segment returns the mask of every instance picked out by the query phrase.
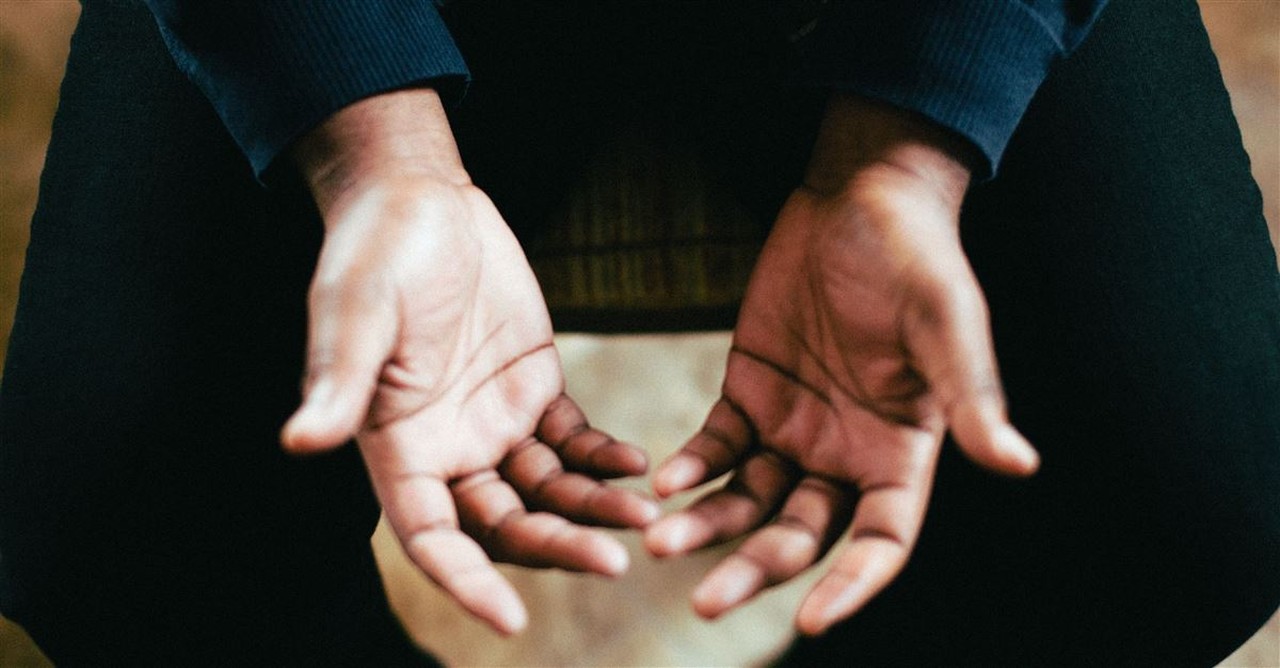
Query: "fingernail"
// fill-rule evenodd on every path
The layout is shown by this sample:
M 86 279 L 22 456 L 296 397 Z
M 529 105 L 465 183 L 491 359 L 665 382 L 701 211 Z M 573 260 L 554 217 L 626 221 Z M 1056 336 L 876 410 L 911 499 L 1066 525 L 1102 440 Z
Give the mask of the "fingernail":
M 336 387 L 333 382 L 327 379 L 321 379 L 311 386 L 304 398 L 301 406 L 285 424 L 281 432 L 282 443 L 288 448 L 296 449 L 303 445 L 298 440 L 306 440 L 324 429 L 325 421 L 333 413 L 332 404 L 334 400 Z
M 527 612 L 522 604 L 516 603 L 511 603 L 501 607 L 499 613 L 499 617 L 495 620 L 498 626 L 498 630 L 507 635 L 512 635 L 524 630 L 528 622 L 528 617 Z

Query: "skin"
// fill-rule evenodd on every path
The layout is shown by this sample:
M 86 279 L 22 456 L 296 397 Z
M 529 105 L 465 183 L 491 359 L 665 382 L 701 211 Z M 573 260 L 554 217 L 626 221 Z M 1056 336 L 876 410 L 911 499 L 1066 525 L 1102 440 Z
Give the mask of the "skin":
M 965 259 L 958 233 L 959 208 L 970 177 L 965 146 L 920 118 L 852 96 L 836 96 L 830 102 L 805 181 L 783 206 L 750 280 L 735 330 L 722 393 L 699 433 L 654 472 L 653 487 L 665 497 L 729 473 L 728 484 L 647 528 L 644 543 L 654 556 L 671 556 L 746 536 L 741 546 L 708 573 L 692 594 L 695 611 L 710 619 L 726 613 L 765 588 L 789 580 L 815 563 L 848 531 L 849 542 L 800 605 L 794 624 L 803 634 L 818 634 L 855 613 L 901 571 L 919 534 L 944 433 L 949 430 L 962 451 L 980 465 L 1008 475 L 1030 475 L 1038 465 L 1037 453 L 1007 421 L 982 293 Z
M 615 538 L 584 525 L 640 528 L 659 514 L 652 500 L 601 484 L 600 479 L 646 472 L 644 453 L 592 428 L 568 396 L 544 300 L 516 240 L 486 195 L 473 186 L 463 168 L 438 97 L 429 89 L 401 90 L 360 101 L 338 112 L 298 142 L 292 156 L 310 185 L 327 230 L 310 292 L 308 362 L 303 404 L 282 430 L 282 442 L 291 452 L 308 453 L 339 447 L 354 435 L 389 523 L 412 562 L 471 613 L 505 635 L 523 629 L 528 617 L 519 596 L 493 566 L 493 561 L 613 575 L 625 572 L 629 556 Z
M 628 555 L 612 537 L 584 525 L 644 528 L 647 550 L 664 558 L 744 536 L 742 546 L 709 573 L 693 594 L 694 608 L 713 618 L 811 566 L 848 530 L 851 540 L 796 613 L 797 629 L 815 635 L 854 613 L 901 571 L 919 532 L 943 435 L 948 431 L 973 461 L 1007 475 L 1029 475 L 1038 465 L 1037 453 L 1007 421 L 982 295 L 959 245 L 958 211 L 970 177 L 966 145 L 912 115 L 848 96 L 833 96 L 804 184 L 788 199 L 763 250 L 743 301 L 722 393 L 701 431 L 656 471 L 652 485 L 664 497 L 729 474 L 727 485 L 660 521 L 653 501 L 601 484 L 603 478 L 644 473 L 644 453 L 592 428 L 565 391 L 545 303 L 521 250 L 488 198 L 469 182 L 435 92 L 418 88 L 375 96 L 340 111 L 299 141 L 291 156 L 309 183 L 327 229 L 310 296 L 308 369 L 302 405 L 281 432 L 285 447 L 300 454 L 338 447 L 354 435 L 391 525 L 412 561 L 470 612 L 505 634 L 523 629 L 527 616 L 517 594 L 493 567 L 493 560 L 614 575 L 626 569 Z

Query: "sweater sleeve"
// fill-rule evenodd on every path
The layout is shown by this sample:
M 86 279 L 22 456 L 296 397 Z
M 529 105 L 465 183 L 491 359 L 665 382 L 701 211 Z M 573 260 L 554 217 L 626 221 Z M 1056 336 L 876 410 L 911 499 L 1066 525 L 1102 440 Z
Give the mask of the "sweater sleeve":
M 147 1 L 176 64 L 202 90 L 260 178 L 291 142 L 337 110 L 364 97 L 402 87 L 425 83 L 436 87 L 447 102 L 460 96 L 470 75 L 432 0 L 151 0 Z
M 981 179 L 994 175 L 1008 140 L 1054 61 L 1067 55 L 1081 43 L 1108 0 L 871 0 L 827 3 L 807 35 L 799 39 L 801 80 L 806 83 L 859 93 L 921 114 L 971 141 L 984 159 L 974 176 Z

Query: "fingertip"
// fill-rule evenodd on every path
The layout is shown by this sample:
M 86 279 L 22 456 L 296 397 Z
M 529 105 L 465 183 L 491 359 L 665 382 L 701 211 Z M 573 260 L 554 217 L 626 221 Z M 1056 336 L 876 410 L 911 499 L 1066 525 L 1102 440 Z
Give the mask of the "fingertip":
M 830 624 L 813 615 L 806 615 L 802 612 L 797 615 L 795 622 L 795 628 L 800 635 L 810 638 L 820 636 L 829 628 Z
M 617 450 L 617 454 L 613 455 L 613 460 L 607 468 L 607 472 L 613 477 L 631 477 L 644 475 L 649 471 L 649 464 L 647 455 L 634 446 L 628 445 Z
M 683 453 L 679 453 L 665 462 L 655 471 L 652 484 L 655 493 L 660 498 L 666 498 L 676 493 L 684 491 L 701 483 L 706 473 L 706 464 L 700 459 Z
M 590 471 L 597 475 L 610 478 L 639 476 L 648 472 L 649 463 L 646 453 L 636 446 L 618 440 L 590 451 L 585 465 L 576 465 L 572 460 L 565 460 L 573 468 Z
M 650 525 L 660 517 L 661 513 L 661 508 L 655 501 L 645 498 L 640 498 L 631 512 L 630 525 L 633 528 L 642 529 Z
M 356 409 L 340 397 L 337 385 L 328 377 L 314 382 L 306 394 L 302 404 L 281 429 L 280 441 L 284 449 L 292 454 L 308 454 L 336 448 L 351 438 L 362 416 L 363 407 Z
M 290 453 L 297 454 L 302 453 L 303 445 L 299 436 L 299 428 L 297 424 L 298 418 L 296 413 L 282 427 L 279 434 L 279 438 L 280 444 L 285 451 Z
M 732 554 L 708 574 L 692 593 L 691 600 L 695 612 L 705 619 L 716 619 L 754 596 L 766 585 L 764 574 L 755 563 Z
M 647 453 L 639 447 L 629 444 L 623 444 L 625 448 L 619 462 L 619 468 L 621 472 L 632 476 L 643 475 L 649 471 L 649 462 Z
M 470 601 L 463 600 L 464 604 L 471 612 L 485 621 L 492 628 L 503 636 L 511 636 L 524 630 L 528 624 L 528 613 L 520 597 L 506 580 L 497 575 L 495 570 L 496 581 L 492 583 L 489 596 L 475 598 Z
M 654 556 L 660 558 L 674 555 L 683 552 L 690 539 L 692 528 L 687 518 L 681 515 L 674 515 L 660 520 L 649 526 L 644 535 L 644 545 L 647 551 Z
M 951 425 L 951 430 L 957 443 L 967 456 L 976 463 L 1001 474 L 1022 477 L 1032 475 L 1039 468 L 1040 460 L 1038 452 L 1005 418 L 1002 411 L 992 408 L 982 409 L 975 407 L 967 410 L 958 411 Z
M 520 633 L 528 624 L 528 614 L 520 597 L 514 587 L 495 567 L 481 546 L 454 526 L 452 500 L 442 480 L 436 479 L 421 499 L 429 505 L 436 505 L 437 524 L 428 524 L 426 528 L 415 531 L 398 528 L 394 514 L 389 512 L 389 518 L 406 554 L 419 570 L 434 582 L 472 616 L 504 636 Z M 430 504 L 434 500 L 441 503 Z
M 993 434 L 989 440 L 989 445 L 972 454 L 975 461 L 1001 474 L 1018 477 L 1026 477 L 1035 473 L 1040 464 L 1040 456 L 1031 444 L 1014 428 L 1006 423 L 993 429 Z
M 588 528 L 583 536 L 574 541 L 577 550 L 576 555 L 559 564 L 561 567 L 611 578 L 620 576 L 628 570 L 630 563 L 630 557 L 625 547 L 617 540 L 605 532 Z
M 1040 468 L 1041 460 L 1038 452 L 1023 435 L 1010 425 L 1005 424 L 997 438 L 1001 448 L 1009 458 L 1013 466 L 1009 472 L 1015 475 L 1024 476 L 1031 476 Z
M 798 633 L 807 637 L 815 637 L 825 632 L 831 624 L 828 618 L 814 601 L 815 592 L 811 592 L 803 600 L 794 620 L 794 625 Z
M 333 438 L 323 429 L 323 425 L 315 425 L 316 420 L 307 414 L 305 406 L 287 422 L 281 430 L 280 441 L 283 448 L 286 452 L 296 455 L 306 455 L 320 452 L 334 448 L 346 441 L 346 437 Z
M 528 626 L 528 614 L 522 602 L 518 598 L 513 602 L 504 604 L 494 617 L 490 618 L 489 621 L 493 628 L 501 634 L 508 637 L 522 632 Z
M 662 558 L 670 555 L 665 538 L 654 532 L 652 524 L 648 529 L 645 530 L 642 539 L 642 544 L 646 551 L 653 557 Z
M 811 638 L 821 635 L 825 631 L 827 627 L 823 624 L 812 614 L 806 614 L 803 608 L 797 614 L 794 624 L 796 630 L 799 635 Z
M 699 617 L 708 620 L 715 620 L 727 609 L 726 605 L 712 589 L 706 580 L 696 587 L 690 598 L 692 608 Z
M 611 577 L 617 577 L 624 574 L 628 570 L 630 563 L 630 558 L 625 548 L 620 543 L 612 542 L 611 546 L 602 552 L 600 560 L 598 572 L 603 575 Z
M 862 606 L 865 587 L 856 580 L 837 585 L 824 578 L 804 599 L 795 619 L 795 625 L 798 632 L 806 636 L 813 637 L 824 633 L 837 622 L 854 614 Z
M 605 503 L 598 504 L 596 514 L 588 516 L 577 516 L 576 521 L 595 526 L 622 529 L 645 529 L 660 517 L 661 509 L 657 502 L 646 496 L 636 492 L 611 487 L 608 491 L 611 497 L 607 507 Z

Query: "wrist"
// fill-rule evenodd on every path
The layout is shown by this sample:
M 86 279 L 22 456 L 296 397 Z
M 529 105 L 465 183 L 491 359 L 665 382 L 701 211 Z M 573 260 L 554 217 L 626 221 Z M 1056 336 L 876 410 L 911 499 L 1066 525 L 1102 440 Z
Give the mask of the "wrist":
M 468 185 L 471 181 L 463 166 L 440 99 L 434 90 L 426 87 L 393 91 L 362 99 L 339 110 L 299 139 L 290 149 L 290 158 L 305 180 L 322 214 L 328 210 L 348 192 L 383 179 L 411 176 L 430 178 L 456 185 Z
M 805 176 L 805 186 L 821 194 L 838 195 L 865 182 L 906 181 L 928 188 L 957 208 L 971 180 L 972 166 L 978 157 L 976 150 L 969 142 L 918 114 L 867 98 L 845 93 L 834 93 L 828 104 Z

